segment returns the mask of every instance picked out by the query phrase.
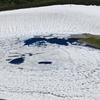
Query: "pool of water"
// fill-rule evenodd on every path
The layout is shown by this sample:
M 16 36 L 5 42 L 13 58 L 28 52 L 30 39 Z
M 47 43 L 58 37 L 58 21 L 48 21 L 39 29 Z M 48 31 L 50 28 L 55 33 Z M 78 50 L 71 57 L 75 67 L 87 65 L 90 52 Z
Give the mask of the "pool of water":
M 18 65 L 24 62 L 24 58 L 16 58 L 12 60 L 8 63 L 13 64 L 17 64 Z
M 38 62 L 38 64 L 52 64 L 52 62 L 50 61 L 40 61 L 42 62 Z
M 36 46 L 43 46 L 41 45 L 47 46 L 47 43 L 53 44 L 62 45 L 68 46 L 68 42 L 72 44 L 74 42 L 76 42 L 76 39 L 69 39 L 67 40 L 63 39 L 59 39 L 55 38 L 51 39 L 39 38 L 32 38 L 28 39 L 24 41 L 24 45 L 29 45 L 27 46 L 34 44 L 36 44 Z M 74 45 L 75 45 L 75 44 L 74 43 Z
M 64 39 L 60 39 L 54 38 L 50 39 L 40 38 L 29 38 L 29 39 L 22 41 L 24 42 L 24 46 L 28 45 L 26 46 L 34 45 L 39 47 L 44 46 L 48 46 L 48 42 L 50 44 L 54 44 L 59 45 L 68 46 L 69 44 L 74 45 L 86 46 L 87 47 L 98 49 L 99 48 L 92 47 L 94 46 L 86 45 L 87 44 L 83 45 L 83 43 L 81 43 L 77 42 L 77 39 L 66 39 L 68 40 Z M 11 64 L 17 64 L 18 65 L 24 63 L 24 61 L 27 56 L 26 55 L 30 56 L 34 56 L 33 53 L 29 52 L 31 53 L 19 54 L 19 53 L 15 55 L 12 56 L 12 55 L 7 56 L 10 58 L 6 59 L 6 61 L 7 61 Z M 39 62 L 36 63 L 40 64 L 52 64 L 52 62 L 48 61 L 43 61 Z
M 85 44 L 78 42 L 77 43 L 78 38 L 72 38 L 65 40 L 67 39 L 61 39 L 53 38 L 49 39 L 41 38 L 30 38 L 26 40 L 24 40 L 24 46 L 27 45 L 29 46 L 30 45 L 36 44 L 34 45 L 39 47 L 42 46 L 46 46 L 49 44 L 47 43 L 61 45 L 68 46 L 69 42 L 71 45 L 78 45 L 92 48 L 96 49 L 100 49 L 93 46 Z

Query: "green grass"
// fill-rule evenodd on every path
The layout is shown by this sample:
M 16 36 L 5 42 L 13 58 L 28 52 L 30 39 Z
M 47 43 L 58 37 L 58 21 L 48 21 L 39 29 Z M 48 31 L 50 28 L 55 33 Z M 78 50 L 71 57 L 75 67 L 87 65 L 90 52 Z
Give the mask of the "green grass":
M 24 8 L 36 7 L 45 6 L 53 5 L 62 4 L 76 4 L 91 5 L 98 5 L 99 7 L 100 3 L 100 0 L 94 0 L 92 3 L 91 0 L 1 0 L 0 3 L 0 11 L 9 10 L 17 9 Z
M 95 35 L 87 34 L 83 34 L 88 38 L 80 39 L 79 38 L 78 42 L 86 43 L 87 44 L 95 47 L 100 48 L 100 35 Z
M 17 4 L 13 4 L 11 5 L 10 3 L 4 4 L 0 4 L 0 11 L 10 10 L 23 8 L 27 8 L 36 7 L 47 6 L 57 4 L 55 1 L 51 1 L 49 0 L 47 1 L 43 2 L 45 1 L 35 2 L 29 2 L 21 4 L 15 5 Z

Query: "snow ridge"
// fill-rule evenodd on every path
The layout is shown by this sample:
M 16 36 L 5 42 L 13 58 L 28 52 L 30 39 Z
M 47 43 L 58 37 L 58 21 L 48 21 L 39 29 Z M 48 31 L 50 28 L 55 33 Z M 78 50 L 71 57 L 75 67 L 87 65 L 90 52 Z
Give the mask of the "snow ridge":
M 71 5 L 58 5 L 54 6 L 42 7 L 36 8 L 22 9 L 18 10 L 8 11 L 0 12 L 0 35 L 2 36 L 17 35 L 28 34 L 32 34 L 36 35 L 36 34 L 40 35 L 49 34 L 69 34 L 74 33 L 72 34 L 81 33 L 85 33 L 100 34 L 100 7 L 95 6 L 91 6 L 75 5 L 69 6 Z

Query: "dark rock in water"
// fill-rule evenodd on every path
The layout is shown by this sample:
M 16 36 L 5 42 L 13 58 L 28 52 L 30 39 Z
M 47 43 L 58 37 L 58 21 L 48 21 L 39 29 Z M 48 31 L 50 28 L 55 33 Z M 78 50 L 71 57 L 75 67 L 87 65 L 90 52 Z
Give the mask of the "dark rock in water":
M 24 62 L 24 58 L 17 58 L 12 60 L 8 63 L 15 64 L 20 64 Z
M 48 61 L 41 61 L 43 62 L 38 62 L 38 64 L 52 64 L 52 62 Z

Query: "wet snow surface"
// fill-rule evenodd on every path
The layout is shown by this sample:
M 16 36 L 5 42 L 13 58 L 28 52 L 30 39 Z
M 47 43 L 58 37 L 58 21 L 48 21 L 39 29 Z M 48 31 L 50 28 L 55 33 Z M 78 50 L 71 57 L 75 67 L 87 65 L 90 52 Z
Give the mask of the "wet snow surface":
M 87 45 L 78 43 L 74 40 L 66 40 L 70 34 L 80 34 L 85 33 L 100 34 L 100 7 L 94 6 L 72 5 L 73 6 L 67 5 L 58 5 L 56 6 L 43 7 L 35 8 L 25 9 L 10 11 L 0 12 L 0 98 L 3 98 L 7 100 L 99 100 L 100 98 L 100 50 Z M 75 37 L 77 35 L 72 35 Z
M 35 99 L 42 100 L 96 100 L 100 99 L 100 94 L 99 96 L 100 90 L 100 50 L 86 46 L 86 45 L 78 43 L 74 40 L 53 39 L 45 39 L 41 38 L 36 39 L 32 38 L 27 38 L 23 36 L 23 39 L 22 37 L 16 38 L 6 38 L 0 39 L 0 92 L 0 97 L 9 100 L 37 100 Z M 55 40 L 55 44 L 54 41 Z

